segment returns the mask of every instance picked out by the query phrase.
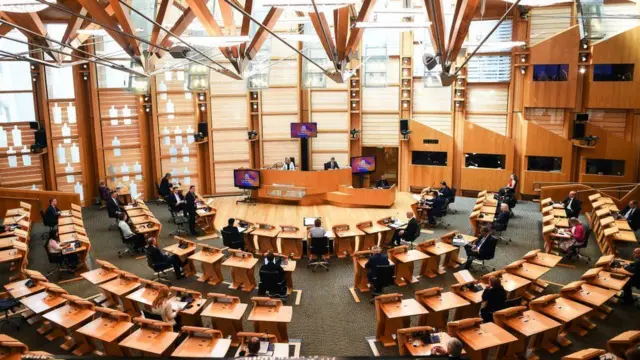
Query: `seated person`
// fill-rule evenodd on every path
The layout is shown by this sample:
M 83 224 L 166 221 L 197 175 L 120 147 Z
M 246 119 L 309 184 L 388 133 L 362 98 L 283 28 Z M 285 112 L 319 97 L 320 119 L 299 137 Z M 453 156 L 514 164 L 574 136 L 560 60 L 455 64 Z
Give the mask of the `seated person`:
M 414 216 L 413 212 L 410 211 L 406 213 L 408 220 L 407 225 L 405 229 L 399 229 L 395 231 L 392 241 L 394 246 L 398 246 L 401 244 L 401 240 L 409 241 L 416 240 L 413 238 L 418 230 L 419 225 L 417 221 Z
M 636 346 L 633 346 L 633 347 L 627 350 L 624 355 L 625 355 L 624 359 L 629 360 L 640 360 L 640 347 Z
M 446 197 L 438 195 L 432 201 L 427 203 L 432 209 L 427 210 L 427 214 L 429 225 L 436 225 L 436 215 L 444 215 L 446 206 Z
M 127 216 L 122 207 L 125 206 L 118 199 L 118 194 L 116 191 L 112 191 L 111 196 L 109 201 L 107 201 L 107 207 L 108 213 L 110 218 L 114 218 L 118 219 L 120 214 L 123 214 L 125 217 L 125 221 L 129 220 L 128 219 Z
M 439 345 L 433 346 L 431 351 L 432 355 L 437 355 L 441 356 L 444 355 L 448 355 L 447 359 L 456 360 L 460 360 L 464 359 L 461 356 L 463 350 L 463 346 L 462 342 L 458 339 L 453 337 L 448 340 L 446 345 L 446 349 Z
M 337 163 L 334 157 L 331 157 L 330 161 L 324 164 L 324 169 L 327 170 L 339 169 L 340 168 Z
M 247 349 L 245 350 L 241 350 L 238 356 L 247 357 L 259 356 L 260 344 L 260 339 L 256 337 L 252 337 L 247 343 Z
M 492 225 L 493 230 L 502 231 L 507 227 L 510 217 L 510 211 L 509 207 L 506 203 L 502 203 L 497 214 L 494 218 Z
M 292 171 L 296 170 L 296 166 L 291 159 L 292 158 L 286 157 L 282 168 L 280 169 L 283 170 L 288 171 Z
M 586 240 L 586 232 L 583 226 L 577 218 L 570 218 L 568 222 L 570 227 L 570 239 L 562 240 L 559 244 L 561 250 L 569 256 L 573 256 L 576 252 L 575 247 L 583 245 Z
M 635 231 L 640 227 L 640 211 L 638 211 L 638 200 L 632 200 L 623 210 L 618 213 L 618 218 L 627 220 L 632 230 Z
M 106 185 L 104 181 L 101 181 L 99 184 L 99 193 L 100 199 L 106 202 L 110 199 L 110 195 L 111 191 Z
M 176 332 L 180 330 L 181 326 L 181 319 L 178 310 L 174 308 L 169 300 L 170 298 L 170 293 L 167 288 L 163 288 L 159 290 L 157 297 L 153 300 L 151 308 L 151 313 L 162 316 L 162 321 L 171 324 Z
M 495 248 L 497 244 L 497 239 L 491 235 L 490 227 L 483 227 L 480 232 L 481 234 L 480 238 L 475 245 L 471 246 L 470 244 L 465 245 L 464 249 L 465 248 L 467 256 L 467 260 L 464 266 L 464 269 L 468 270 L 470 267 L 474 259 L 488 259 L 493 257 L 495 253 Z
M 504 309 L 507 297 L 507 293 L 501 284 L 500 278 L 494 276 L 489 279 L 489 285 L 484 291 L 482 295 L 482 299 L 485 303 L 484 307 L 480 310 L 480 314 L 484 322 L 493 322 L 493 313 L 500 310 Z
M 230 248 L 244 250 L 244 243 L 243 238 L 238 228 L 234 225 L 236 220 L 233 218 L 229 218 L 227 226 L 222 228 L 222 232 L 224 232 L 223 237 L 223 244 L 226 240 L 225 246 L 229 246 Z M 224 238 L 226 234 L 227 239 Z
M 312 238 L 322 238 L 326 236 L 326 232 L 324 228 L 322 226 L 322 222 L 320 218 L 316 218 L 314 221 L 314 227 L 312 227 L 309 231 L 309 236 Z
M 382 175 L 380 179 L 376 181 L 375 188 L 387 188 L 390 186 L 387 180 L 385 175 Z
M 566 199 L 562 201 L 568 218 L 577 218 L 581 211 L 581 201 L 576 198 L 576 191 L 571 191 Z
M 635 248 L 633 252 L 633 258 L 632 262 L 624 266 L 624 269 L 632 274 L 628 282 L 624 285 L 623 290 L 623 304 L 632 304 L 633 302 L 632 287 L 640 288 L 640 248 Z
M 135 246 L 136 251 L 141 252 L 145 246 L 145 238 L 143 234 L 133 233 L 129 225 L 125 220 L 125 214 L 120 212 L 119 217 L 118 226 L 121 231 L 124 238 L 127 242 L 131 242 Z
M 43 222 L 46 226 L 53 227 L 58 225 L 58 219 L 61 214 L 60 210 L 57 206 L 57 199 L 52 197 L 49 201 L 50 205 L 45 212 Z
M 441 187 L 438 192 L 438 194 L 446 199 L 449 199 L 453 197 L 453 193 L 451 189 L 444 180 L 441 183 Z
M 165 198 L 171 194 L 171 190 L 170 190 L 172 186 L 171 181 L 172 176 L 171 173 L 166 173 L 164 177 L 162 178 L 158 191 L 160 195 L 164 198 Z
M 365 265 L 365 267 L 367 270 L 367 274 L 368 280 L 370 284 L 374 285 L 374 279 L 376 276 L 376 267 L 381 266 L 389 265 L 389 260 L 387 255 L 381 252 L 381 248 L 377 246 L 373 246 L 371 249 L 372 254 Z
M 499 196 L 503 196 L 507 194 L 514 194 L 518 182 L 517 175 L 513 174 L 511 174 L 509 178 L 509 181 L 507 185 L 499 190 Z
M 167 202 L 171 207 L 173 212 L 177 212 L 185 210 L 184 209 L 185 203 L 185 199 L 183 195 L 179 193 L 179 189 L 177 186 L 172 188 L 172 192 L 171 195 L 165 198 Z
M 67 267 L 62 270 L 73 272 L 78 267 L 79 263 L 79 259 L 77 253 L 64 254 L 62 250 L 72 246 L 73 242 L 68 242 L 64 244 L 60 244 L 59 236 L 58 231 L 54 229 L 49 232 L 49 239 L 47 244 L 48 252 L 52 254 L 61 254 L 63 263 Z
M 269 251 L 269 252 L 265 254 L 265 263 L 261 266 L 260 270 L 261 274 L 263 271 L 274 272 L 278 274 L 276 278 L 274 279 L 275 283 L 271 284 L 260 284 L 260 290 L 263 294 L 267 291 L 266 289 L 279 289 L 278 294 L 285 295 L 287 292 L 284 269 L 281 265 L 283 258 L 280 257 L 276 258 L 273 252 Z
M 146 253 L 150 257 L 153 264 L 165 264 L 172 265 L 174 269 L 177 279 L 181 279 L 185 277 L 183 270 L 183 265 L 184 265 L 178 256 L 174 254 L 168 255 L 162 252 L 157 246 L 157 240 L 153 237 L 147 238 L 147 245 L 145 249 Z

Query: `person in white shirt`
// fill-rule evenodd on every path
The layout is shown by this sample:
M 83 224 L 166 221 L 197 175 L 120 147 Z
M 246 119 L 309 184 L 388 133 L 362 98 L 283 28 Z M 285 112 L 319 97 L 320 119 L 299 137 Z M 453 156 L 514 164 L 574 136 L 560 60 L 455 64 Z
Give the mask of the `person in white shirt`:
M 61 254 L 63 262 L 67 267 L 65 270 L 71 271 L 75 271 L 79 262 L 77 253 L 64 254 L 63 250 L 72 246 L 73 242 L 68 242 L 64 244 L 60 244 L 59 238 L 58 231 L 54 229 L 49 232 L 49 239 L 47 245 L 47 249 L 50 254 Z
M 291 158 L 287 157 L 285 160 L 283 167 L 282 166 L 281 170 L 292 171 L 296 170 L 295 164 L 291 160 Z
M 309 234 L 310 238 L 322 238 L 326 236 L 326 232 L 324 228 L 322 227 L 322 223 L 320 218 L 316 218 L 314 222 L 314 227 L 310 229 Z
M 162 321 L 173 325 L 175 331 L 179 331 L 180 327 L 180 318 L 178 310 L 173 308 L 172 304 L 169 300 L 169 291 L 166 287 L 159 290 L 159 291 L 157 296 L 152 303 L 151 313 L 162 316 Z
M 143 234 L 133 233 L 130 227 L 126 221 L 124 213 L 120 213 L 119 216 L 118 226 L 125 240 L 134 244 L 134 246 L 137 252 L 142 252 L 142 250 L 146 244 L 145 238 Z

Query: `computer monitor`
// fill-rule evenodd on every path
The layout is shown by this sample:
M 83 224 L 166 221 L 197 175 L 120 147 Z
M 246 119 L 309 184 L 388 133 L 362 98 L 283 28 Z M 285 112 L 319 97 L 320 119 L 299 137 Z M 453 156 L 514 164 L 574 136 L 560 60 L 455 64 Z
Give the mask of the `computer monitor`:
M 260 188 L 260 171 L 256 170 L 244 169 L 234 169 L 234 186 L 243 189 L 256 189 Z
M 375 172 L 376 168 L 376 158 L 377 157 L 374 155 L 369 156 L 352 157 L 351 162 L 352 174 L 366 174 Z
M 310 123 L 291 123 L 291 138 L 308 138 L 317 137 L 317 123 L 314 122 Z
M 303 220 L 303 225 L 306 226 L 313 226 L 316 224 L 314 224 L 316 219 L 319 219 L 319 217 L 304 217 Z

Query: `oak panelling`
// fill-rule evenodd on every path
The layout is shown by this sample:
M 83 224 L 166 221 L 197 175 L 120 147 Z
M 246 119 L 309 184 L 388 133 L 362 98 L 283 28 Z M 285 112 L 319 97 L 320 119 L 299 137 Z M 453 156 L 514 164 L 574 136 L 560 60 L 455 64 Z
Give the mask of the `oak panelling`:
M 410 151 L 442 151 L 447 152 L 447 166 L 435 166 L 413 165 L 409 164 L 409 186 L 424 186 L 437 185 L 441 181 L 445 181 L 449 184 L 453 184 L 453 137 L 416 121 L 410 121 L 410 128 L 412 132 L 409 141 L 409 147 Z M 424 144 L 423 139 L 437 139 L 439 144 Z M 406 161 L 411 162 L 411 153 Z
M 450 112 L 452 109 L 452 92 L 451 87 L 424 87 L 423 79 L 417 79 L 414 81 L 413 94 L 413 112 Z
M 157 95 L 157 100 L 158 112 L 163 115 L 170 114 L 167 110 L 166 105 L 170 100 L 174 106 L 174 113 L 187 113 L 191 115 L 195 115 L 194 106 L 194 102 L 193 98 L 187 99 L 183 96 L 179 94 L 164 94 L 169 96 L 164 100 L 161 95 Z
M 212 71 L 210 73 L 210 91 L 211 95 L 221 94 L 222 95 L 246 95 L 247 91 L 246 80 L 236 80 L 229 77 L 225 75 Z M 224 64 L 225 66 L 230 64 Z
M 300 148 L 298 139 L 293 139 L 289 140 L 269 141 L 263 141 L 263 166 L 269 166 L 275 163 L 284 161 L 285 157 L 294 157 L 296 166 L 298 169 L 300 166 Z
M 466 190 L 496 190 L 505 185 L 508 181 L 509 174 L 513 173 L 514 151 L 515 150 L 513 140 L 477 125 L 466 120 L 465 123 L 463 145 L 463 152 L 462 156 L 467 153 L 499 154 L 505 155 L 505 169 L 465 168 L 463 159 L 461 173 L 461 189 Z
M 529 66 L 525 74 L 523 103 L 525 107 L 552 108 L 574 108 L 576 104 L 576 96 L 578 77 L 578 55 L 580 40 L 579 30 L 577 25 L 530 47 L 529 60 Z M 569 64 L 568 81 L 533 81 L 533 67 L 537 64 Z
M 294 56 L 292 60 L 273 61 L 269 69 L 269 86 L 297 86 L 298 76 L 298 64 L 296 58 Z
M 75 101 L 67 101 L 63 102 L 51 100 L 48 105 L 49 116 L 50 120 L 51 128 L 51 133 L 53 138 L 58 138 L 62 137 L 62 129 L 65 124 L 70 128 L 70 137 L 78 137 L 78 125 L 77 121 L 81 119 L 76 119 L 76 123 L 70 123 L 68 117 L 67 106 L 70 104 L 74 104 L 75 107 Z M 62 122 L 58 124 L 54 123 L 53 112 L 54 107 L 56 102 L 61 109 Z
M 171 80 L 166 80 L 167 76 L 167 72 L 162 73 L 155 76 L 156 84 L 158 85 L 164 81 L 166 86 L 169 91 L 187 91 L 185 85 L 187 78 L 187 73 L 181 69 L 177 70 L 171 71 Z M 174 59 L 168 60 L 163 58 L 163 66 L 169 66 L 173 62 L 178 61 Z
M 62 209 L 70 209 L 72 204 L 81 205 L 79 195 L 74 193 L 69 193 L 57 191 L 47 191 L 26 189 L 22 190 L 17 190 L 13 188 L 4 187 L 0 189 L 0 213 L 5 214 L 7 210 L 19 207 L 21 201 L 26 202 L 32 205 L 31 212 L 31 219 L 38 222 L 42 220 L 39 213 L 40 209 L 46 210 L 49 205 L 49 199 L 56 197 L 58 201 L 58 207 Z
M 466 120 L 505 137 L 506 132 L 507 114 L 503 115 L 495 114 L 497 115 L 475 114 L 467 114 Z
M 266 90 L 262 91 L 262 114 L 298 114 L 298 93 L 297 88 L 271 88 Z
M 291 139 L 291 129 L 290 124 L 293 123 L 298 122 L 298 118 L 297 114 L 295 115 L 262 115 L 262 140 L 281 139 Z
M 530 24 L 529 47 L 552 36 L 567 29 L 571 24 L 571 6 L 556 6 L 552 7 L 536 7 L 531 9 L 529 13 L 530 19 L 531 17 Z
M 399 87 L 387 87 L 381 88 L 363 87 L 362 90 L 361 104 L 363 113 L 388 112 L 399 112 Z
M 415 113 L 414 111 L 413 118 L 414 121 L 421 124 L 432 128 L 449 136 L 453 135 L 452 134 L 452 114 L 429 114 Z
M 143 156 L 141 148 L 132 148 L 130 149 L 121 149 L 120 156 L 116 156 L 114 150 L 104 150 L 105 162 L 107 167 L 105 172 L 107 176 L 108 185 L 112 188 L 116 186 L 121 186 L 127 184 L 132 178 L 136 183 L 141 184 L 143 179 L 143 174 L 141 173 L 136 174 L 134 171 L 134 165 L 137 163 L 143 165 Z M 122 170 L 123 165 L 129 167 L 129 173 L 124 173 Z M 138 192 L 143 192 L 144 189 L 140 188 Z
M 363 146 L 399 146 L 399 120 L 397 114 L 362 114 L 362 132 L 361 137 Z
M 579 174 L 578 178 L 579 182 L 632 182 L 636 181 L 638 156 L 638 146 L 634 143 L 625 141 L 619 137 L 597 126 L 587 123 L 586 134 L 600 137 L 594 149 L 580 148 L 580 155 Z M 586 158 L 598 159 L 625 160 L 625 170 L 623 176 L 610 176 L 586 174 Z
M 340 152 L 344 152 L 348 153 L 349 145 L 350 138 L 348 133 L 344 132 L 345 133 L 319 133 L 317 137 L 312 139 L 312 152 L 323 152 L 327 151 Z
M 525 115 L 526 119 L 559 136 L 563 136 L 564 130 L 564 109 L 542 108 L 526 108 Z
M 183 161 L 185 160 L 182 156 L 170 158 L 161 158 L 161 165 L 164 172 L 169 172 L 173 174 L 173 177 L 183 184 L 190 184 L 198 186 L 198 164 L 197 157 L 194 155 L 189 157 L 188 162 Z M 190 177 L 190 182 L 187 182 L 186 177 Z
M 311 112 L 311 122 L 315 122 L 318 123 L 318 130 L 321 131 L 349 131 L 349 114 L 346 110 L 343 112 Z
M 211 108 L 212 126 L 213 130 L 222 130 L 226 128 L 236 128 L 241 127 L 248 128 L 248 124 L 249 118 L 247 108 L 248 100 L 245 93 L 241 96 L 235 97 L 220 97 L 218 98 L 214 95 L 211 100 Z
M 27 187 L 31 188 L 35 184 L 37 189 L 42 189 L 43 182 L 42 171 L 42 155 L 31 155 L 31 166 L 24 166 L 23 160 L 21 156 L 18 156 L 18 167 L 9 168 L 8 157 L 4 156 L 0 156 L 0 186 L 5 187 Z
M 592 68 L 585 75 L 588 83 L 585 106 L 591 108 L 618 108 L 623 109 L 640 108 L 640 97 L 637 95 L 640 91 L 640 52 L 638 48 L 640 41 L 640 27 L 636 27 L 607 39 L 594 44 L 591 51 L 591 64 L 635 64 L 632 81 L 605 82 L 599 81 L 597 82 L 593 81 Z
M 216 131 L 214 130 L 212 135 L 213 137 L 214 162 L 225 161 L 230 161 L 234 160 L 239 161 L 249 162 L 249 141 L 247 137 L 247 130 L 232 130 Z
M 234 186 L 233 171 L 234 169 L 243 168 L 249 168 L 249 161 L 244 162 L 238 161 L 240 162 L 230 162 L 214 163 L 215 189 L 215 193 L 222 193 L 235 192 L 240 191 Z
M 611 134 L 624 139 L 625 135 L 626 120 L 627 112 L 624 110 L 613 110 L 593 109 L 588 110 L 590 114 L 589 123 L 593 125 L 598 126 Z
M 489 85 L 468 85 L 466 91 L 466 104 L 465 104 L 467 112 L 480 113 L 486 112 L 495 113 L 507 113 L 508 107 L 509 89 L 508 85 L 498 84 L 493 84 Z
M 565 182 L 570 181 L 573 147 L 572 142 L 557 135 L 540 126 L 536 125 L 531 121 L 520 119 L 519 123 L 522 134 L 521 138 L 522 150 L 522 169 L 519 186 L 519 192 L 525 194 L 535 194 L 533 186 L 534 182 Z M 553 172 L 531 171 L 527 171 L 528 156 L 537 156 L 562 157 L 562 166 L 560 172 Z
M 311 91 L 311 108 L 312 112 L 315 110 L 331 110 L 344 111 L 344 113 L 348 115 L 348 105 L 349 99 L 347 91 Z

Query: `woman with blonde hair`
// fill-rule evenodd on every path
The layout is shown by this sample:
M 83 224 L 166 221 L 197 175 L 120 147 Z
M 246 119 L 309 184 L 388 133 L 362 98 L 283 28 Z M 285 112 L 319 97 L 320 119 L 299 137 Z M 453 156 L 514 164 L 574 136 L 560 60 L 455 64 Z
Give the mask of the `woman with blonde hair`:
M 157 296 L 154 300 L 152 304 L 151 313 L 162 316 L 162 321 L 172 324 L 174 328 L 174 331 L 179 331 L 180 327 L 180 318 L 177 309 L 174 309 L 169 299 L 170 294 L 169 289 L 165 288 L 161 288 Z

